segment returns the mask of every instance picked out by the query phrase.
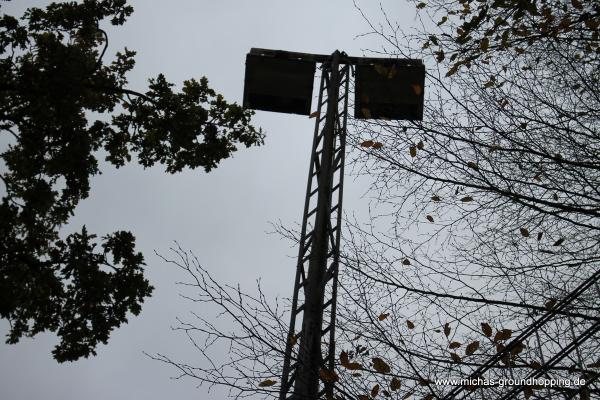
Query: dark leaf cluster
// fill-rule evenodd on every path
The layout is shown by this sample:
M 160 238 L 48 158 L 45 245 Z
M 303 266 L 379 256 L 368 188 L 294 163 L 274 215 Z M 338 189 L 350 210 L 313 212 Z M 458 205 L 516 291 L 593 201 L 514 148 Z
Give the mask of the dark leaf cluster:
M 116 54 L 112 61 L 105 63 L 108 35 L 102 28 L 106 24 L 123 25 L 134 9 L 123 0 L 86 0 L 82 2 L 52 3 L 44 9 L 30 7 L 20 19 L 3 13 L 0 17 L 0 130 L 4 145 L 0 150 L 2 193 L 0 209 L 0 316 L 11 323 L 8 342 L 15 343 L 22 337 L 49 330 L 57 333 L 61 341 L 53 352 L 58 361 L 74 360 L 94 354 L 97 343 L 106 343 L 111 331 L 126 321 L 128 312 L 137 315 L 145 298 L 151 294 L 152 288 L 143 275 L 144 258 L 135 249 L 135 237 L 130 232 L 116 232 L 106 236 L 99 243 L 84 229 L 63 239 L 60 234 L 80 201 L 90 195 L 90 177 L 100 173 L 99 151 L 106 155 L 106 161 L 118 167 L 136 158 L 145 168 L 161 163 L 170 174 L 186 168 L 199 168 L 210 171 L 242 145 L 246 147 L 262 144 L 263 134 L 249 123 L 253 113 L 226 101 L 209 87 L 206 78 L 186 81 L 178 93 L 162 74 L 152 80 L 144 93 L 128 88 L 127 73 L 133 69 L 135 52 L 126 49 Z

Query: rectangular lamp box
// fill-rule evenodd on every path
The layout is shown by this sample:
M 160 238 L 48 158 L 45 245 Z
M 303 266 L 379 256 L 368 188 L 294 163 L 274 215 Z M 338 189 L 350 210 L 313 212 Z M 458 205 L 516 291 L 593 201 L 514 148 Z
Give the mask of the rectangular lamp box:
M 418 62 L 409 63 L 391 60 L 388 62 L 357 65 L 355 81 L 355 109 L 354 116 L 359 119 L 422 120 L 423 112 L 425 69 L 423 64 Z
M 259 110 L 306 115 L 310 114 L 316 62 L 287 58 L 284 51 L 279 55 L 276 51 L 269 54 L 248 54 L 246 60 L 244 95 L 244 107 Z

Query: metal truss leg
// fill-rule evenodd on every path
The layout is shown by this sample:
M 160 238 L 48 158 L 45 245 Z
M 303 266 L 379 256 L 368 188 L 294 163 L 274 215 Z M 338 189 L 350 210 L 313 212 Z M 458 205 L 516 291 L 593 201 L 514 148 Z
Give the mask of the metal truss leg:
M 350 66 L 339 66 L 340 53 L 335 51 L 330 65 L 323 65 L 318 106 L 307 187 L 291 313 L 290 325 L 281 382 L 280 399 L 313 400 L 324 398 L 333 398 L 335 378 L 335 319 L 342 209 L 343 183 L 349 76 Z M 295 329 L 301 315 L 302 323 L 300 333 Z

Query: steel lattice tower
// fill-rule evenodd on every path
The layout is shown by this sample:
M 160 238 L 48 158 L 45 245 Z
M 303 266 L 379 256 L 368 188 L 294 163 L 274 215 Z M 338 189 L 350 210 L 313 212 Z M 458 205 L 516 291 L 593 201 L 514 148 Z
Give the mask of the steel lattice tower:
M 335 316 L 339 257 L 344 171 L 345 142 L 348 102 L 348 92 L 350 64 L 339 66 L 340 53 L 335 52 L 329 65 L 323 64 L 317 113 L 306 194 L 292 304 L 290 326 L 282 377 L 280 399 L 314 399 L 333 394 L 333 382 L 326 383 L 322 389 L 319 384 L 319 371 L 322 375 L 334 370 L 335 354 Z M 296 330 L 301 318 L 301 331 Z

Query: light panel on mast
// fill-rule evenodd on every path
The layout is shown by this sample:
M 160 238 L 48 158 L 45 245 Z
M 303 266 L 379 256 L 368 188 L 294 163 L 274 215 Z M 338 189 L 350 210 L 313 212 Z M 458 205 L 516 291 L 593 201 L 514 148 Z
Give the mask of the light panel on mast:
M 355 118 L 364 119 L 422 120 L 423 116 L 424 87 L 425 69 L 423 64 L 416 60 L 391 60 L 379 62 L 356 65 L 355 90 Z
M 244 107 L 252 109 L 306 115 L 310 114 L 316 62 L 304 60 L 295 59 L 286 52 L 280 51 L 269 51 L 260 53 L 252 52 L 247 55 L 246 62 L 244 97 Z

